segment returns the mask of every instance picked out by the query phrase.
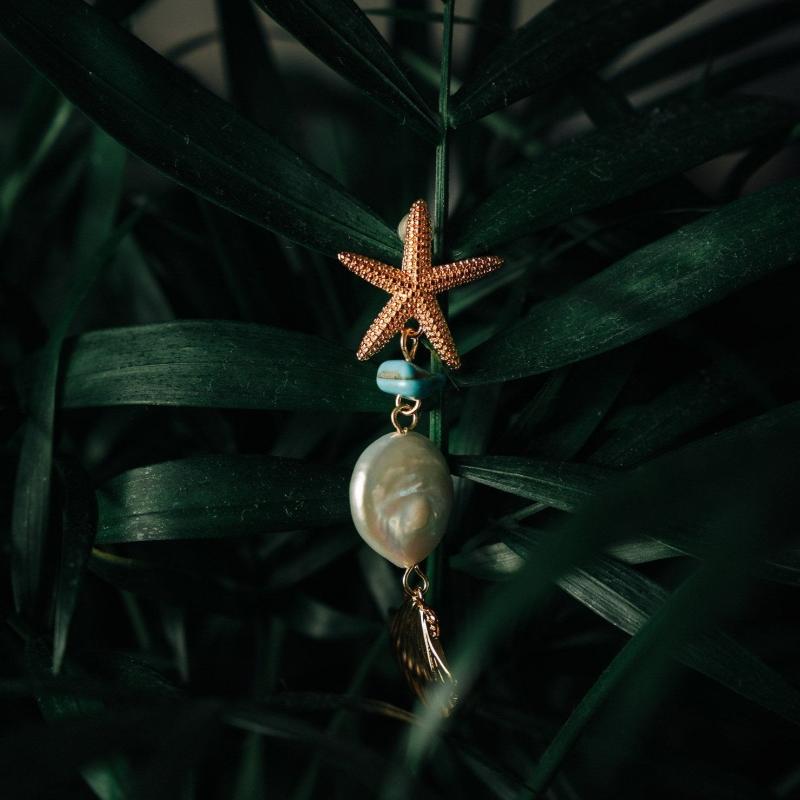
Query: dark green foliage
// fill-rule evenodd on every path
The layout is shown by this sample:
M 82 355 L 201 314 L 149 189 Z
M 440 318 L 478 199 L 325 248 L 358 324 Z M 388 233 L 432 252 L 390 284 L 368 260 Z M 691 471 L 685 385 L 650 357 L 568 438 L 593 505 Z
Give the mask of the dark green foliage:
M 0 11 L 0 193 L 0 569 L 0 612 L 0 797 L 120 800 L 497 797 L 578 800 L 792 798 L 800 784 L 800 697 L 798 645 L 800 446 L 798 109 L 790 85 L 799 60 L 797 3 L 762 0 L 708 18 L 699 0 L 557 0 L 515 29 L 523 4 L 502 0 L 467 5 L 395 2 L 379 8 L 346 0 L 217 0 L 208 35 L 177 32 L 165 57 L 136 37 L 142 16 L 169 10 L 170 0 L 3 0 Z M 457 484 L 452 530 L 426 567 L 462 702 L 449 721 L 410 700 L 387 641 L 386 617 L 402 598 L 398 571 L 362 545 L 349 520 L 348 481 L 353 462 L 368 443 L 388 430 L 392 399 L 376 390 L 375 363 L 358 363 L 353 349 L 386 296 L 345 271 L 333 256 L 345 249 L 399 263 L 398 220 L 417 196 L 429 198 L 442 260 L 494 251 L 507 259 L 502 271 L 452 294 L 448 313 L 465 364 L 420 427 L 444 448 Z M 215 95 L 192 57 L 212 42 L 221 47 Z M 680 17 L 685 25 L 631 54 L 628 49 Z M 440 91 L 450 72 L 463 81 L 451 98 Z

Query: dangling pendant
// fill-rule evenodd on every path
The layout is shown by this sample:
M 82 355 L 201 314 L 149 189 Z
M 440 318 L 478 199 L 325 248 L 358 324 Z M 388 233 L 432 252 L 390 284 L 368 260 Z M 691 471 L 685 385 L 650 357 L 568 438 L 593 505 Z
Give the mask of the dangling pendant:
M 420 199 L 411 206 L 406 226 L 401 270 L 358 254 L 339 253 L 339 260 L 352 271 L 393 295 L 367 332 L 356 355 L 362 360 L 372 357 L 398 332 L 404 360 L 385 361 L 378 370 L 377 383 L 381 390 L 396 396 L 390 419 L 396 432 L 382 436 L 365 449 L 355 465 L 350 484 L 350 507 L 356 530 L 369 546 L 392 563 L 405 569 L 403 580 L 404 601 L 391 623 L 391 633 L 400 664 L 413 691 L 426 703 L 432 688 L 443 684 L 450 687 L 441 702 L 441 712 L 447 716 L 456 702 L 455 685 L 442 649 L 437 614 L 423 601 L 429 583 L 419 566 L 444 537 L 453 501 L 453 482 L 444 456 L 429 439 L 415 433 L 422 400 L 441 391 L 444 376 L 431 374 L 412 363 L 423 332 L 444 363 L 455 370 L 461 364 L 453 339 L 434 295 L 473 280 L 497 268 L 503 263 L 499 257 L 485 256 L 437 266 L 431 263 L 431 228 L 426 203 Z M 406 325 L 412 317 L 420 324 L 417 330 Z
M 457 701 L 456 682 L 449 670 L 440 640 L 440 632 L 438 619 L 434 611 L 424 603 L 424 595 L 428 587 L 428 580 L 417 565 L 406 569 L 403 578 L 404 602 L 393 618 L 391 625 L 391 635 L 401 667 L 412 690 L 426 703 L 429 690 L 441 683 L 449 688 L 444 693 L 441 705 L 442 714 L 448 715 Z M 412 586 L 409 579 L 416 573 L 421 585 Z

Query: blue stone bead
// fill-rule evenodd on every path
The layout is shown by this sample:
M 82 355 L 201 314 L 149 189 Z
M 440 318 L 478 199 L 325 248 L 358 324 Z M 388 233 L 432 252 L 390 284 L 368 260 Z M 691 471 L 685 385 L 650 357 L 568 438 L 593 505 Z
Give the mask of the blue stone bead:
M 376 380 L 380 390 L 391 395 L 399 395 L 410 398 L 426 398 L 440 391 L 444 383 L 444 374 L 433 374 L 407 361 L 398 359 L 383 362 L 378 369 Z

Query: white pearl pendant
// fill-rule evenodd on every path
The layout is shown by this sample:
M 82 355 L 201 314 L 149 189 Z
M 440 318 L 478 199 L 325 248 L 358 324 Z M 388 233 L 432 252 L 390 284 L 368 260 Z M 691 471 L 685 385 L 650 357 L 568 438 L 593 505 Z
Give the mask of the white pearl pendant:
M 419 563 L 436 548 L 444 535 L 453 501 L 453 484 L 446 461 L 440 450 L 428 438 L 413 432 L 393 433 L 382 436 L 366 448 L 357 461 L 351 479 L 349 492 L 351 512 L 357 532 L 371 548 L 398 567 L 410 567 Z

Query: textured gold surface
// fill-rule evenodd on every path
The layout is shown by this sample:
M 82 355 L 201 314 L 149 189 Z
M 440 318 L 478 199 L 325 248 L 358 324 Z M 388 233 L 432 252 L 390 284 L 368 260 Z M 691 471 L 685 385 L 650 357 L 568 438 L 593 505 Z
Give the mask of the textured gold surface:
M 412 205 L 407 219 L 402 265 L 399 269 L 362 255 L 346 252 L 338 254 L 339 260 L 351 271 L 392 296 L 366 332 L 357 352 L 359 360 L 369 359 L 383 348 L 395 334 L 400 333 L 408 320 L 415 319 L 442 361 L 454 370 L 460 366 L 460 359 L 448 326 L 436 299 L 436 294 L 470 282 L 500 267 L 504 259 L 494 256 L 481 256 L 436 266 L 432 264 L 432 243 L 430 218 L 425 200 L 417 200 Z
M 447 717 L 457 702 L 457 687 L 456 682 L 448 667 L 440 640 L 440 629 L 436 613 L 424 603 L 421 589 L 406 593 L 405 600 L 392 619 L 391 634 L 401 668 L 412 690 L 425 704 L 430 704 L 433 696 L 440 704 L 440 710 Z M 431 691 L 440 684 L 448 688 L 442 692 Z

